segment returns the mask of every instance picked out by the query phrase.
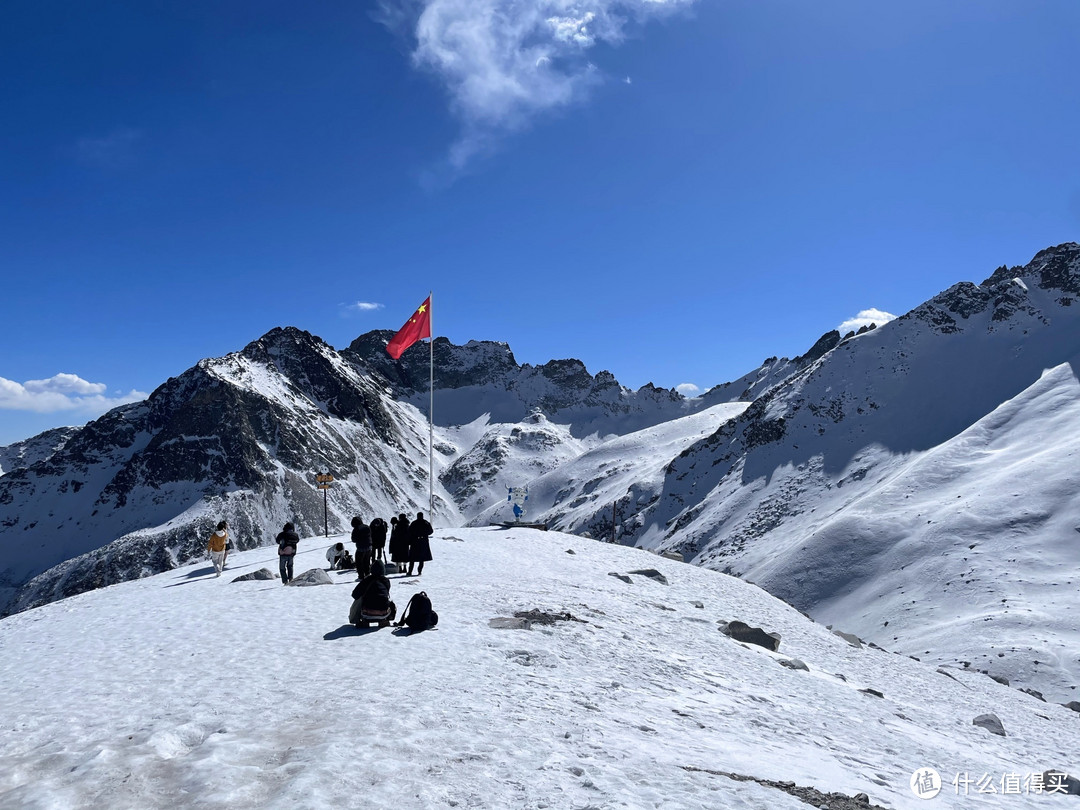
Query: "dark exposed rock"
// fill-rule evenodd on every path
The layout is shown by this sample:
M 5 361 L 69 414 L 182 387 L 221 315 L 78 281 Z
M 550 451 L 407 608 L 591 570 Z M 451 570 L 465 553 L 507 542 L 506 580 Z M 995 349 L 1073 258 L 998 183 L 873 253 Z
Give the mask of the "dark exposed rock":
M 1047 702 L 1042 694 L 1042 693 L 1034 689 L 1026 687 L 1023 687 L 1018 690 L 1020 691 L 1034 697 L 1042 702 Z
M 747 775 L 690 766 L 681 766 L 688 772 L 702 773 L 742 782 L 753 782 L 785 792 L 816 808 L 826 807 L 830 810 L 886 810 L 886 808 L 871 803 L 867 793 L 861 793 L 851 796 L 835 792 L 825 793 L 811 786 L 799 786 L 794 781 L 764 779 Z
M 880 698 L 884 698 L 884 694 L 881 692 L 872 688 L 865 688 L 858 691 L 876 697 Z
M 743 622 L 735 620 L 728 623 L 720 628 L 724 634 L 737 641 L 756 645 L 775 652 L 779 647 L 781 636 L 776 633 L 769 633 L 758 627 L 752 627 Z
M 849 643 L 853 647 L 861 649 L 863 645 L 863 641 L 858 636 L 838 630 L 833 629 L 832 632 Z
M 835 329 L 822 335 L 808 351 L 803 355 L 794 359 L 794 362 L 800 364 L 808 364 L 822 357 L 829 351 L 836 347 L 841 341 L 840 333 Z
M 629 576 L 615 572 L 609 572 L 608 575 L 616 578 L 624 582 L 632 584 L 633 580 Z
M 794 670 L 809 671 L 809 667 L 801 659 L 783 659 L 778 662 L 781 666 Z
M 665 585 L 669 584 L 665 576 L 655 569 L 639 569 L 630 571 L 628 573 L 644 576 Z
M 1080 713 L 1080 701 L 1071 701 L 1062 705 L 1076 712 Z
M 558 622 L 573 621 L 585 623 L 583 619 L 579 619 L 568 612 L 554 613 L 537 609 L 531 609 L 527 611 L 518 611 L 514 613 L 514 618 L 526 620 L 532 624 L 538 624 L 548 626 L 553 625 Z
M 313 568 L 298 575 L 291 580 L 288 584 L 291 586 L 305 586 L 328 585 L 333 583 L 326 571 L 321 568 Z
M 976 716 L 972 721 L 973 725 L 986 729 L 992 733 L 1002 737 L 1007 736 L 1000 719 L 992 713 Z
M 1080 795 L 1080 780 L 1062 771 L 1050 770 L 1042 773 L 1043 792 L 1050 794 Z
M 239 576 L 232 580 L 232 582 L 263 580 L 273 580 L 279 578 L 278 575 L 266 568 L 265 568 Z

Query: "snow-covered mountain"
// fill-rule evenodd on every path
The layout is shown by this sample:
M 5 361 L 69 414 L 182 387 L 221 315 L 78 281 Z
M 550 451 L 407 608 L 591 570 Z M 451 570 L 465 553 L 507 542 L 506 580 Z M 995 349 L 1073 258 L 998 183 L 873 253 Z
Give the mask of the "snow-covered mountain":
M 312 486 L 314 473 L 331 469 L 341 482 L 330 498 L 330 521 L 339 531 L 353 514 L 386 514 L 420 500 L 412 494 L 427 490 L 427 431 L 420 414 L 387 396 L 378 382 L 360 373 L 320 339 L 295 329 L 278 329 L 226 358 L 204 361 L 158 388 L 145 402 L 116 409 L 72 435 L 55 454 L 0 477 L 0 502 L 6 511 L 0 530 L 3 558 L 2 583 L 15 610 L 128 578 L 171 568 L 201 551 L 210 527 L 223 517 L 228 519 L 241 549 L 267 542 L 287 519 L 311 533 L 323 526 L 323 498 Z
M 509 518 L 506 486 L 530 486 L 529 519 L 578 533 L 685 555 L 698 565 L 740 574 L 814 616 L 906 653 L 939 663 L 963 662 L 1059 699 L 1073 697 L 1080 682 L 1080 593 L 1077 583 L 1080 500 L 1076 498 L 1077 364 L 1080 357 L 1080 245 L 1069 243 L 1040 252 L 1026 267 L 1000 268 L 982 284 L 960 283 L 891 323 L 845 336 L 829 331 L 800 358 L 768 358 L 760 367 L 693 400 L 651 385 L 629 391 L 605 371 L 592 376 L 576 359 L 520 366 L 505 343 L 435 341 L 435 520 L 438 525 L 480 525 Z M 241 549 L 264 544 L 287 518 L 311 534 L 322 528 L 322 499 L 312 485 L 315 472 L 330 470 L 338 479 L 328 501 L 330 531 L 343 531 L 353 513 L 368 517 L 427 507 L 428 346 L 414 346 L 396 363 L 383 351 L 391 332 L 364 334 L 341 353 L 298 329 L 277 329 L 236 354 L 202 363 L 158 389 L 145 403 L 120 408 L 77 432 L 23 444 L 57 451 L 0 450 L 0 458 L 24 459 L 0 478 L 0 541 L 9 609 L 20 609 L 108 583 L 175 567 L 199 553 L 211 522 L 228 517 Z
M 0 478 L 0 550 L 0 612 L 22 609 L 107 584 L 171 568 L 200 553 L 213 524 L 226 517 L 241 549 L 266 544 L 287 520 L 312 533 L 324 527 L 324 497 L 313 487 L 315 473 L 330 472 L 337 478 L 328 496 L 328 528 L 341 532 L 355 514 L 365 519 L 428 508 L 427 346 L 416 346 L 395 364 L 384 351 L 389 333 L 370 333 L 341 354 L 308 332 L 277 328 L 236 354 L 204 361 L 155 390 L 145 402 L 116 409 L 82 429 L 55 431 L 0 451 L 12 468 Z M 656 424 L 693 408 L 678 393 L 646 386 L 636 392 L 623 388 L 606 371 L 592 377 L 578 360 L 556 361 L 541 367 L 518 367 L 505 344 L 473 342 L 461 347 L 437 339 L 439 424 L 435 445 L 435 521 L 454 525 L 506 497 L 506 485 L 521 485 L 630 426 Z M 545 412 L 565 421 L 549 423 Z M 519 418 L 519 425 L 498 421 Z
M 276 562 L 268 548 L 233 553 L 221 579 L 205 561 L 67 599 L 0 620 L 0 718 L 0 807 L 144 810 L 179 807 L 275 810 L 336 807 L 651 808 L 762 810 L 1074 806 L 1065 778 L 1047 771 L 1076 775 L 1080 714 L 959 667 L 941 668 L 846 640 L 747 582 L 626 547 L 527 529 L 438 530 L 432 541 L 433 560 L 420 578 L 392 577 L 391 595 L 400 609 L 423 587 L 440 618 L 434 630 L 355 629 L 346 623 L 355 577 L 333 573 L 329 584 L 286 588 L 275 580 L 233 581 Z M 333 537 L 302 539 L 295 573 L 323 567 Z M 734 640 L 719 629 L 736 621 L 780 636 L 777 649 Z M 1003 737 L 974 721 L 991 713 L 999 720 Z M 941 795 L 929 804 L 930 770 L 939 773 Z
M 76 427 L 61 427 L 52 429 L 33 437 L 0 448 L 0 475 L 18 468 L 28 467 L 51 456 L 63 447 L 70 438 L 80 429 Z
M 568 528 L 599 523 L 617 500 L 621 539 L 655 549 L 677 549 L 698 564 L 741 574 L 814 616 L 839 622 L 883 644 L 939 661 L 961 660 L 1057 695 L 1073 694 L 1080 683 L 1080 504 L 1075 437 L 1080 434 L 1077 376 L 1080 344 L 1080 245 L 1072 243 L 1039 253 L 1027 267 L 1001 268 L 980 285 L 960 283 L 894 322 L 840 342 L 809 366 L 765 390 L 742 414 L 685 449 L 667 465 L 662 482 L 643 500 L 624 479 L 585 515 L 573 504 L 554 503 L 540 518 Z M 608 474 L 599 470 L 577 487 L 599 487 Z

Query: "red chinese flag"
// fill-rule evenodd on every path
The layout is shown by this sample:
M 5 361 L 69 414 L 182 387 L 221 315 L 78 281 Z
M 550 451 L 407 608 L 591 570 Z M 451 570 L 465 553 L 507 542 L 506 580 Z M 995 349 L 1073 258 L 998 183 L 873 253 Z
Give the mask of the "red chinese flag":
M 430 318 L 430 295 L 389 342 L 386 348 L 389 355 L 395 360 L 399 359 L 403 352 L 420 339 L 431 337 Z

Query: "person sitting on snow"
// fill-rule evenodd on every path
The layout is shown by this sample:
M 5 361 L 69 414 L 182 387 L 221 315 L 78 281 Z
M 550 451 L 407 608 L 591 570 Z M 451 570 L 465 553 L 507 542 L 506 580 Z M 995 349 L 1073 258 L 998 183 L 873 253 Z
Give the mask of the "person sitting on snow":
M 396 615 L 396 607 L 389 597 L 391 582 L 384 574 L 383 564 L 376 560 L 372 565 L 370 574 L 356 585 L 352 593 L 353 601 L 349 616 L 350 623 L 356 625 L 366 620 L 387 623 L 392 622 Z
M 333 546 L 327 549 L 326 558 L 330 565 L 331 570 L 342 570 L 345 568 L 344 559 L 346 555 L 346 551 L 342 542 L 338 542 Z

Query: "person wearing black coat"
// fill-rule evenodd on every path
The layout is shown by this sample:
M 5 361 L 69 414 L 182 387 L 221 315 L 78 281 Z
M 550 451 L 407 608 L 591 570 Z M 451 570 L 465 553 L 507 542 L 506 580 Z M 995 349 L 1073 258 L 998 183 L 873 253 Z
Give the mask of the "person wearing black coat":
M 351 525 L 352 525 L 351 540 L 356 546 L 355 563 L 358 581 L 363 579 L 369 574 L 371 559 L 371 535 L 369 526 L 358 516 L 352 518 Z
M 410 545 L 409 550 L 407 575 L 412 576 L 413 563 L 419 563 L 418 575 L 422 575 L 424 562 L 432 560 L 429 539 L 434 530 L 429 522 L 424 519 L 422 512 L 418 512 L 416 518 L 411 524 L 409 528 Z
M 389 579 L 384 575 L 383 563 L 376 561 L 372 564 L 371 573 L 358 583 L 352 593 L 353 601 L 349 616 L 350 623 L 355 625 L 361 622 L 363 616 L 369 616 L 388 623 L 396 617 L 396 607 L 389 597 L 391 584 Z
M 403 512 L 396 518 L 389 542 L 390 561 L 401 564 L 407 564 L 409 559 L 409 521 Z
M 279 565 L 281 578 L 284 585 L 288 585 L 293 578 L 293 562 L 298 546 L 299 539 L 292 522 L 284 524 L 283 531 L 277 535 L 276 540 L 279 550 Z
M 385 561 L 385 555 L 384 550 L 387 538 L 387 524 L 381 517 L 377 517 L 372 520 L 369 528 L 371 536 L 372 550 L 372 561 L 378 560 Z

